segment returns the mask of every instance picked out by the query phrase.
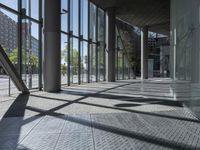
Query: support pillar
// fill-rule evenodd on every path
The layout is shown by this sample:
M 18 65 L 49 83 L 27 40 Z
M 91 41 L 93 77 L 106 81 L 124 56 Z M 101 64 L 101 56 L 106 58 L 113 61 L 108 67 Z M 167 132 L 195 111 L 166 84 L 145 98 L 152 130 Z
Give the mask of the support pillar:
M 44 91 L 49 92 L 59 92 L 61 89 L 61 73 L 60 69 L 61 53 L 60 47 L 61 39 L 60 35 L 61 25 L 60 9 L 61 5 L 61 1 L 59 0 L 45 0 L 44 5 L 45 5 L 44 16 L 44 58 L 43 69 L 44 87 Z
M 142 81 L 144 79 L 148 79 L 148 28 L 146 25 L 143 29 L 142 27 L 141 34 L 141 77 Z
M 115 82 L 115 27 L 116 23 L 115 8 L 108 8 L 106 11 L 106 47 L 106 60 L 107 58 L 106 65 L 106 78 L 108 82 Z

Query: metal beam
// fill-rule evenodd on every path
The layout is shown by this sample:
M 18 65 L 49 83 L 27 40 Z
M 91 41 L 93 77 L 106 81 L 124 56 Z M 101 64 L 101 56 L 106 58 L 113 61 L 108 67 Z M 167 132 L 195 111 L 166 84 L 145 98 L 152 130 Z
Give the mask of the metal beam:
M 24 93 L 29 93 L 29 91 L 27 87 L 26 86 L 18 73 L 12 63 L 9 59 L 5 52 L 1 46 L 0 44 L 0 60 L 3 66 L 3 67 L 8 74 L 11 78 L 13 82 L 19 91 L 22 91 Z

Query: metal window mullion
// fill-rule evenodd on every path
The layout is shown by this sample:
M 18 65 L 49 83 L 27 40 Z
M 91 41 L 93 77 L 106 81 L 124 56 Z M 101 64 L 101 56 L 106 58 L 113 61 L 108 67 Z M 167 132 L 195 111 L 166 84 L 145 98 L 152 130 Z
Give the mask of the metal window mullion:
M 88 83 L 90 83 L 90 1 L 88 0 Z
M 125 61 L 124 56 L 124 51 L 123 49 L 122 56 L 122 79 L 124 80 L 125 79 L 124 74 L 124 67 L 125 69 L 124 64 L 125 64 L 124 61 Z
M 39 90 L 42 90 L 42 54 L 43 50 L 42 45 L 42 29 L 43 25 L 42 12 L 42 3 L 43 5 L 42 1 L 39 1 L 39 21 L 40 19 L 39 28 L 39 52 L 38 50 L 39 56 L 38 54 L 39 58 L 39 71 L 38 69 L 39 73 L 39 82 L 38 80 L 39 84 L 38 82 L 39 88 Z
M 103 70 L 104 76 L 104 81 L 106 81 L 106 14 L 104 10 L 104 55 L 102 56 L 104 56 L 103 60 L 104 64 L 104 72 Z
M 99 75 L 98 73 L 99 71 L 98 72 L 99 66 L 99 50 L 98 39 L 99 41 L 98 36 L 98 7 L 96 7 L 96 81 L 97 83 L 99 79 Z
M 78 26 L 78 33 L 79 37 L 78 42 L 78 49 L 79 53 L 78 62 L 78 68 L 79 66 L 78 71 L 78 84 L 81 84 L 81 78 L 80 80 L 81 76 L 81 52 L 80 48 L 81 40 L 80 38 L 81 34 L 81 0 L 79 0 L 78 11 L 79 11 L 78 14 L 79 14 L 78 19 L 78 23 L 79 21 Z
M 118 56 L 119 58 L 118 53 L 119 49 L 118 46 L 118 42 L 119 44 L 118 40 L 118 36 L 117 38 L 117 42 L 116 40 L 117 43 L 116 44 L 117 46 L 115 54 L 117 64 L 117 68 L 115 65 L 117 74 L 117 80 L 119 80 L 119 69 Z
M 22 0 L 18 0 L 18 10 L 20 13 L 18 17 L 18 71 L 20 75 L 21 78 L 22 76 Z
M 68 82 L 68 86 L 70 86 L 70 64 L 71 66 L 70 59 L 70 47 L 71 49 L 70 44 L 70 37 L 71 39 L 70 30 L 70 13 L 71 15 L 70 8 L 70 0 L 68 0 L 68 30 L 69 36 L 67 37 L 68 39 L 67 38 L 68 42 L 68 57 L 67 55 L 68 59 L 68 63 L 67 61 L 68 65 L 67 69 L 68 67 L 68 73 L 67 71 L 68 76 L 68 80 L 67 78 Z

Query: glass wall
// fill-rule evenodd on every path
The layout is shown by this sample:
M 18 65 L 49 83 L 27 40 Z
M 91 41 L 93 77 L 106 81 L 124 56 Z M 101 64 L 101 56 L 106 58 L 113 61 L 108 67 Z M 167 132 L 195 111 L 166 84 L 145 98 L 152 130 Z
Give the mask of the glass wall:
M 7 53 L 9 58 L 20 74 L 29 89 L 42 88 L 42 67 L 41 63 L 42 55 L 42 21 L 41 23 L 42 17 L 42 1 L 38 0 L 0 0 L 0 19 L 1 24 L 0 28 L 1 36 L 0 43 L 4 48 Z M 0 67 L 1 69 L 2 71 L 2 67 Z
M 18 50 L 19 52 L 18 43 L 18 28 L 17 23 L 18 19 L 18 15 L 12 13 L 3 8 L 0 7 L 0 43 L 2 47 L 5 51 L 12 63 L 15 67 L 17 70 L 18 66 Z M 1 65 L 1 61 L 0 63 L 0 96 L 2 97 L 11 94 L 17 93 L 17 90 L 13 83 L 11 81 L 9 77 L 6 72 Z M 12 4 L 14 5 L 10 5 L 10 7 L 14 8 L 16 4 Z M 11 3 L 5 3 L 4 4 L 8 5 Z
M 81 13 L 80 20 L 81 18 L 80 29 L 81 38 L 80 49 L 81 49 L 80 52 L 81 66 L 80 64 L 81 70 L 81 77 L 80 82 L 83 83 L 89 82 L 88 77 L 89 79 L 89 73 L 88 75 L 89 67 L 89 62 L 88 58 L 89 60 L 88 53 L 89 49 L 88 48 L 89 44 L 88 39 L 89 35 L 88 37 L 88 27 L 89 19 L 88 21 L 89 17 L 88 15 L 89 9 L 89 4 L 88 0 L 81 0 Z
M 61 33 L 61 84 L 67 84 L 67 72 L 68 74 L 67 70 L 68 56 L 68 45 L 67 43 L 68 35 Z
M 40 21 L 41 13 L 39 5 L 40 4 L 39 0 L 22 0 L 22 7 L 25 11 L 26 16 L 23 20 L 22 18 L 21 24 L 22 48 L 22 78 L 25 82 L 27 85 L 29 89 L 34 88 L 38 88 L 39 86 L 39 64 L 40 46 L 40 42 L 41 38 L 39 33 L 40 31 L 39 29 L 41 25 L 40 26 Z
M 62 0 L 61 13 L 61 20 L 62 26 L 61 35 L 62 43 L 61 41 L 62 53 L 61 70 L 65 70 L 62 72 L 67 72 L 66 77 L 62 77 L 62 84 L 78 84 L 91 82 L 104 81 L 105 79 L 105 22 L 104 11 L 92 3 L 87 0 L 70 0 L 68 1 Z M 61 75 L 64 76 L 64 73 Z
M 82 41 L 81 44 L 81 83 L 86 83 L 88 80 L 88 43 L 84 41 Z
M 68 59 L 69 61 L 68 54 L 69 46 L 68 42 L 69 44 L 68 38 L 69 34 L 68 36 L 69 30 L 68 32 L 69 28 L 68 22 L 69 16 L 69 4 L 68 0 L 61 0 L 61 84 L 63 85 L 67 85 L 68 83 Z
M 96 80 L 96 74 L 97 76 L 96 71 L 97 67 L 96 60 L 96 44 L 90 44 L 90 61 L 89 59 L 90 63 L 90 82 L 95 82 Z
M 98 46 L 98 66 L 97 64 L 98 68 L 98 81 L 104 81 L 105 79 L 105 72 L 106 74 L 105 69 L 105 14 L 103 10 L 99 9 L 98 10 L 98 44 L 97 42 Z
M 123 30 L 123 32 L 118 29 L 118 27 L 116 27 L 116 51 L 115 55 L 116 63 L 115 68 L 116 66 L 116 73 L 115 71 L 116 76 L 116 80 L 126 80 L 131 78 L 132 76 L 133 78 L 133 65 L 131 64 L 131 60 L 134 61 L 136 60 L 134 59 L 129 59 L 131 58 L 129 57 L 134 58 L 130 56 L 134 55 L 132 53 L 132 51 L 134 51 L 134 49 L 131 45 L 130 39 L 128 40 L 125 39 L 128 37 L 123 36 L 125 32 Z M 121 32 L 123 33 L 120 33 Z
M 171 55 L 170 59 L 171 65 L 172 78 L 174 78 L 176 82 L 172 87 L 172 89 L 175 94 L 177 100 L 184 102 L 184 104 L 190 108 L 194 114 L 196 114 L 199 118 L 200 114 L 199 104 L 200 104 L 199 98 L 200 86 L 200 27 L 200 0 L 178 0 L 174 1 L 172 0 L 171 3 L 171 33 Z

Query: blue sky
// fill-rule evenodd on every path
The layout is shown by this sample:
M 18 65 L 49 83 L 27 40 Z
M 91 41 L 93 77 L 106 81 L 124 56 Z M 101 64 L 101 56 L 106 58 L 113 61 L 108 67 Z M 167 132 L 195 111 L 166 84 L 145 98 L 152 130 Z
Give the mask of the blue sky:
M 35 19 L 38 19 L 38 0 L 32 0 L 31 3 L 32 6 L 31 7 L 32 11 L 30 12 L 32 13 L 31 16 L 32 17 Z M 19 0 L 0 0 L 0 4 L 1 3 L 13 9 L 17 10 L 17 1 Z M 38 38 L 38 25 L 36 23 L 32 22 L 31 31 L 32 36 L 34 36 L 37 40 Z M 17 22 L 17 15 L 16 15 L 1 8 L 0 9 L 1 11 L 11 18 L 16 22 Z M 23 0 L 23 6 L 26 8 L 28 8 L 28 4 L 27 2 L 26 4 L 27 0 Z

